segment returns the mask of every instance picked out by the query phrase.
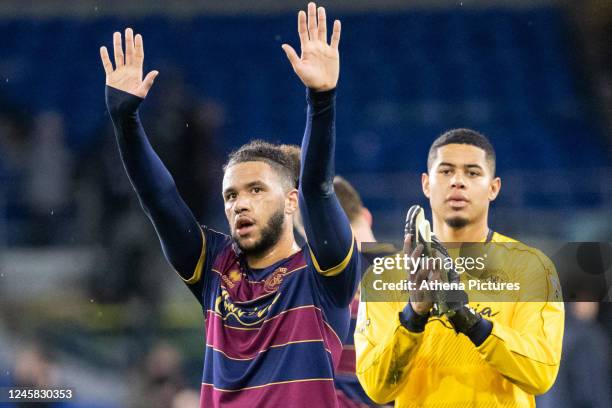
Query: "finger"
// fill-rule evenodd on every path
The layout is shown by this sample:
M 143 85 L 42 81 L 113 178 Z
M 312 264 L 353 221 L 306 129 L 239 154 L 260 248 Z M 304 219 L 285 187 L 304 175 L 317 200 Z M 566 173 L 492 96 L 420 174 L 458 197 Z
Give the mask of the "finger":
M 297 65 L 299 63 L 300 59 L 296 52 L 291 46 L 287 44 L 282 44 L 282 48 L 285 52 L 289 61 L 294 69 Z
M 411 256 L 413 259 L 416 259 L 420 257 L 424 250 L 424 245 L 419 243 L 412 253 Z
M 326 12 L 324 7 L 319 7 L 318 10 L 318 39 L 324 42 L 327 43 L 327 35 L 326 16 Z
M 143 90 L 143 95 L 147 96 L 146 95 L 153 85 L 154 81 L 159 74 L 159 72 L 155 70 L 150 72 L 145 76 L 145 77 L 142 83 L 139 88 L 142 92 Z
M 110 75 L 113 71 L 113 67 L 111 62 L 110 59 L 107 48 L 103 45 L 100 49 L 100 54 L 102 62 L 103 67 L 106 75 Z
M 416 283 L 416 285 L 417 289 L 418 289 L 423 281 L 426 280 L 429 274 L 429 270 L 425 269 L 426 268 L 422 268 L 410 276 L 413 278 L 411 280 Z
M 318 39 L 317 22 L 316 11 L 316 7 L 315 3 L 311 2 L 308 5 L 308 23 L 307 21 L 309 37 L 311 41 L 315 41 Z
M 303 49 L 305 44 L 309 41 L 308 31 L 307 26 L 307 18 L 306 13 L 302 10 L 300 10 L 298 14 L 298 32 L 300 40 L 301 49 Z
M 125 33 L 125 61 L 126 65 L 128 65 L 132 63 L 134 59 L 134 43 L 133 30 L 130 28 L 126 28 Z
M 115 32 L 113 36 L 114 58 L 115 60 L 115 64 L 116 70 L 124 65 L 124 56 L 122 46 L 121 33 L 117 32 Z
M 429 270 L 428 279 L 430 281 L 442 281 L 442 278 L 440 270 Z
M 143 40 L 142 35 L 138 34 L 135 36 L 134 45 L 134 62 L 142 66 L 144 58 L 144 51 Z
M 408 234 L 405 236 L 403 249 L 404 253 L 410 253 L 410 249 L 412 244 L 412 235 L 410 234 Z
M 339 44 L 340 40 L 341 28 L 341 24 L 339 20 L 335 20 L 334 23 L 333 27 L 333 31 L 331 39 L 331 44 L 332 48 L 337 49 L 338 49 Z

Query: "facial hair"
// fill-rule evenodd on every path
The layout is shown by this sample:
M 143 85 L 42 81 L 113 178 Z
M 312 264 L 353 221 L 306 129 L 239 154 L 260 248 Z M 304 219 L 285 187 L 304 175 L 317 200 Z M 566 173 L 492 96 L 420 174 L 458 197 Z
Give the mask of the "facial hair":
M 455 229 L 459 229 L 463 228 L 469 224 L 470 222 L 467 218 L 461 217 L 453 217 L 445 219 L 445 223 L 450 227 Z
M 248 256 L 258 257 L 266 253 L 267 251 L 278 243 L 281 237 L 285 221 L 284 212 L 284 206 L 281 206 L 278 210 L 271 215 L 268 221 L 261 231 L 261 235 L 260 239 L 250 246 L 248 247 L 243 246 L 237 236 L 234 236 L 234 240 L 243 253 Z

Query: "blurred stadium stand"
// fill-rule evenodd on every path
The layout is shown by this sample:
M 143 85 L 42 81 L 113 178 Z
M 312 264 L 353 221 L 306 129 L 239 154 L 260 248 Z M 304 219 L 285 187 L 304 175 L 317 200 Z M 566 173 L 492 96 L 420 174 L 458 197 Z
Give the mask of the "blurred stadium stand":
M 213 114 L 216 151 L 226 153 L 254 137 L 299 144 L 303 130 L 305 107 L 304 92 L 279 47 L 284 42 L 296 44 L 294 11 L 306 2 L 250 1 L 201 2 L 169 1 L 148 9 L 139 2 L 111 1 L 107 2 L 50 0 L 28 4 L 15 0 L 0 1 L 0 344 L 0 364 L 6 349 L 17 350 L 19 336 L 3 343 L 7 332 L 36 337 L 59 354 L 69 378 L 104 406 L 121 406 L 131 391 L 108 373 L 136 371 L 160 337 L 169 341 L 182 351 L 186 376 L 196 388 L 201 364 L 201 322 L 197 305 L 164 263 L 152 229 L 140 211 L 119 162 L 104 104 L 104 79 L 97 48 L 110 45 L 112 32 L 129 25 L 144 35 L 146 53 L 145 70 L 158 69 L 161 73 L 143 108 L 143 123 L 176 176 L 182 157 L 172 152 L 194 120 L 180 109 L 194 101 L 214 100 Z M 519 239 L 610 240 L 612 233 L 612 137 L 606 125 L 605 109 L 598 109 L 602 97 L 584 77 L 589 70 L 569 9 L 554 1 L 361 1 L 327 1 L 328 15 L 342 18 L 342 66 L 338 104 L 337 170 L 355 184 L 374 216 L 377 238 L 398 240 L 406 208 L 415 203 L 425 205 L 420 186 L 420 173 L 425 170 L 427 149 L 437 134 L 454 127 L 473 127 L 489 136 L 498 153 L 498 172 L 503 181 L 502 193 L 492 208 L 492 227 Z M 64 118 L 58 131 L 64 146 L 49 144 L 46 152 L 65 163 L 64 173 L 32 153 L 45 123 L 36 126 L 36 117 L 52 111 Z M 208 223 L 224 231 L 219 184 L 212 183 Z M 177 110 L 163 127 L 155 124 L 164 110 Z M 100 393 L 88 378 L 101 382 L 110 393 Z M 48 194 L 36 194 L 41 185 L 47 186 Z M 52 196 L 59 188 L 66 200 Z M 31 179 L 42 172 L 43 180 Z
M 424 169 L 427 147 L 437 134 L 452 127 L 475 127 L 489 136 L 498 150 L 499 175 L 513 181 L 504 187 L 497 208 L 526 210 L 553 207 L 570 211 L 611 208 L 612 200 L 606 169 L 612 156 L 599 120 L 590 110 L 574 71 L 581 69 L 565 19 L 560 10 L 545 7 L 525 10 L 467 9 L 394 13 L 352 14 L 343 17 L 343 64 L 338 107 L 338 171 L 354 179 L 380 223 L 383 236 L 395 235 L 392 222 L 409 202 L 422 201 L 418 174 Z M 169 69 L 180 69 L 189 89 L 220 101 L 227 114 L 221 145 L 226 152 L 254 137 L 300 143 L 304 109 L 303 93 L 278 47 L 284 41 L 295 43 L 294 22 L 285 15 L 252 17 L 240 15 L 231 17 L 198 16 L 186 19 L 155 17 L 128 20 L 144 36 L 147 49 L 146 69 L 161 69 L 160 84 Z M 53 108 L 65 115 L 67 145 L 77 155 L 94 145 L 108 119 L 103 105 L 102 76 L 97 53 L 97 46 L 108 43 L 109 33 L 127 24 L 127 20 L 107 17 L 96 19 L 0 20 L 0 36 L 4 37 L 1 95 L 31 113 Z M 516 223 L 505 217 L 496 221 L 497 228 L 515 234 L 552 233 L 572 236 L 572 232 L 558 230 L 564 226 L 554 222 L 539 226 L 522 225 L 519 232 Z M 1 236 L 10 241 L 11 222 L 20 220 L 19 208 L 7 201 L 1 207 L 9 222 Z M 162 104 L 164 96 L 154 89 L 149 100 Z M 571 185 L 560 170 L 582 181 Z M 379 180 L 376 184 L 359 181 L 373 176 Z M 8 180 L 3 197 L 12 197 Z

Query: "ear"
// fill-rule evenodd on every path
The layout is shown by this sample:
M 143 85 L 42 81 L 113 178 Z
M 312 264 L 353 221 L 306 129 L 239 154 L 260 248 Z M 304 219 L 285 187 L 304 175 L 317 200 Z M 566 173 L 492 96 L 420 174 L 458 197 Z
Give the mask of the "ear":
M 296 189 L 292 189 L 286 194 L 285 201 L 285 213 L 288 214 L 293 214 L 297 212 L 298 210 L 298 190 Z
M 363 218 L 367 223 L 368 227 L 372 227 L 373 221 L 373 217 L 371 213 L 367 208 L 363 207 L 361 212 L 363 213 L 361 214 Z
M 428 198 L 430 198 L 430 194 L 429 175 L 426 173 L 422 173 L 421 180 L 422 184 L 422 188 L 424 195 Z
M 501 187 L 501 180 L 499 177 L 495 177 L 491 182 L 489 188 L 489 193 L 488 195 L 489 201 L 494 201 L 498 195 L 500 191 Z

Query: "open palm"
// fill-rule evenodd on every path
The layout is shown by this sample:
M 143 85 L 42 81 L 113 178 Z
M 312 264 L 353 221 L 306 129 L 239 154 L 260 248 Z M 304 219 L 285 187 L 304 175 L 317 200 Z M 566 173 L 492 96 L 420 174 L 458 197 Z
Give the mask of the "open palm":
M 123 51 L 121 33 L 115 32 L 113 36 L 113 42 L 115 66 L 114 70 L 109 56 L 107 48 L 103 46 L 100 49 L 101 60 L 106 74 L 106 85 L 143 98 L 146 96 L 159 72 L 155 71 L 149 72 L 143 80 L 143 70 L 144 52 L 142 35 L 138 34 L 134 37 L 133 31 L 130 27 L 125 30 L 125 55 Z
M 295 50 L 287 44 L 282 45 L 294 70 L 305 86 L 318 91 L 323 91 L 335 88 L 339 77 L 339 56 L 338 47 L 340 39 L 341 24 L 339 20 L 335 20 L 330 44 L 327 43 L 327 28 L 325 8 L 321 7 L 317 8 L 315 3 L 310 2 L 308 6 L 308 15 L 303 11 L 298 12 L 298 32 L 300 40 L 301 56 L 298 56 Z

